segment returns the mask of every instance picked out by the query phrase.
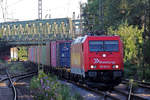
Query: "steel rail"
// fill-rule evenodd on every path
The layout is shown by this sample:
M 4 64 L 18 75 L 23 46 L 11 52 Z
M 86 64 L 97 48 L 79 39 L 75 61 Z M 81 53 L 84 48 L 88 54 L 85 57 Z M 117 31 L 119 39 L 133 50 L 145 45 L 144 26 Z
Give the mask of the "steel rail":
M 130 99 L 134 98 L 140 100 L 148 100 L 146 99 L 136 95 L 133 93 L 132 93 L 130 94 L 132 98 Z M 114 91 L 118 92 L 124 95 L 129 96 L 129 93 L 124 92 L 117 89 L 114 89 Z
M 17 100 L 17 92 L 15 87 L 12 81 L 11 77 L 8 72 L 6 69 L 6 71 L 7 75 L 10 82 L 11 83 L 14 95 L 14 96 L 13 100 Z
M 131 81 L 130 88 L 129 95 L 128 96 L 128 100 L 131 100 L 132 88 L 133 83 Z
M 23 79 L 30 77 L 38 73 L 30 73 L 30 74 L 22 76 L 19 77 L 15 82 L 16 82 Z
M 18 81 L 31 76 L 30 77 L 38 73 L 37 72 L 24 73 L 24 74 L 20 74 L 20 75 L 14 75 L 14 76 L 10 76 L 10 74 L 8 73 L 8 70 L 6 70 L 7 78 L 4 78 L 4 79 L 0 80 L 1 83 L 2 81 L 9 80 L 11 84 L 13 90 L 14 96 L 13 100 L 17 100 L 17 91 L 13 83 Z M 14 82 L 12 81 L 13 78 L 18 78 L 17 80 L 14 81 Z M 19 77 L 19 78 L 18 77 Z
M 148 82 L 143 82 L 135 80 L 133 80 L 133 82 L 137 82 L 139 87 L 150 89 L 150 83 Z M 125 84 L 129 83 L 129 80 L 123 80 L 122 83 Z
M 82 88 L 96 93 L 96 94 L 103 95 L 105 99 L 106 97 L 107 99 L 107 97 L 113 100 L 120 100 L 120 98 L 115 98 L 117 97 L 112 96 L 106 92 L 105 92 L 98 90 L 92 88 L 87 86 L 88 85 L 82 84 L 78 83 L 80 82 L 76 82 L 69 80 L 64 79 L 62 80 L 66 80 L 66 81 L 75 85 Z
M 133 82 L 136 82 L 141 84 L 148 85 L 150 86 L 150 82 L 145 82 L 137 80 L 133 80 Z M 130 79 L 124 79 L 123 81 L 129 82 Z
M 63 78 L 63 80 L 61 77 L 61 80 L 65 81 L 64 80 L 77 86 L 82 88 L 96 93 L 104 96 L 104 98 L 108 98 L 107 97 L 114 100 L 120 100 L 120 98 L 115 97 L 111 95 L 111 93 L 104 92 L 99 90 L 95 89 L 92 88 L 87 86 L 88 85 L 80 84 L 79 82 L 75 82 L 70 80 L 67 80 Z M 133 93 L 131 92 L 133 91 L 131 91 L 128 93 L 115 89 L 113 91 L 117 92 L 123 95 L 128 99 L 126 100 L 131 100 L 133 98 L 140 100 L 148 100 L 146 99 L 136 95 Z M 133 89 L 129 89 L 131 90 Z
M 18 84 L 16 83 L 20 80 L 22 80 L 26 78 L 30 77 L 36 74 L 37 73 L 30 73 L 30 74 L 22 76 L 21 76 L 14 81 L 15 84 Z M 25 94 L 20 91 L 20 93 L 24 95 Z M 17 100 L 19 99 L 17 95 Z M 14 85 L 16 86 L 18 85 Z M 18 89 L 17 87 L 16 89 Z M 18 94 L 19 96 L 19 93 Z
M 37 74 L 37 72 L 32 72 L 28 73 L 25 73 L 23 74 L 10 76 L 11 78 L 15 78 L 27 75 L 32 74 Z M 0 82 L 7 80 L 8 80 L 8 76 L 7 78 L 1 79 Z

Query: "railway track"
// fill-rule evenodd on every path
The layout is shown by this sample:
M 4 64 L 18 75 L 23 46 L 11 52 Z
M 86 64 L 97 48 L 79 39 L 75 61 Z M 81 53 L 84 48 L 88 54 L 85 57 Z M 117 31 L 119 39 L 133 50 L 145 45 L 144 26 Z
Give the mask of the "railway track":
M 138 86 L 144 88 L 150 89 L 150 82 L 144 82 L 136 80 L 134 80 L 132 81 L 138 83 Z M 130 80 L 128 79 L 124 79 L 126 80 L 123 80 L 124 85 L 125 84 L 129 83 Z
M 136 80 L 132 80 L 126 79 L 122 81 L 122 84 L 126 85 L 126 87 L 129 87 L 129 84 L 132 84 L 130 83 L 134 84 L 133 89 L 131 90 L 133 90 L 131 94 L 130 95 L 135 98 L 139 100 L 143 100 L 141 99 L 146 100 L 150 100 L 150 83 L 148 82 L 144 82 Z M 117 89 L 115 90 L 125 94 L 126 95 L 128 94 L 124 91 L 122 91 Z
M 37 72 L 28 72 L 30 73 L 25 73 L 17 75 L 11 75 L 10 78 L 15 78 L 20 77 L 21 78 L 25 78 L 31 75 L 32 77 L 32 74 L 37 74 Z M 9 77 L 5 77 L 7 78 L 1 78 L 0 82 L 4 81 L 9 79 Z
M 74 82 L 74 81 L 62 79 L 64 81 L 66 81 L 75 85 L 86 90 L 93 92 L 103 97 L 104 100 L 110 99 L 111 100 L 124 100 L 119 98 L 117 96 L 113 96 L 109 91 L 102 91 L 96 88 L 94 88 L 90 87 L 85 84 L 80 83 L 78 82 Z
M 104 100 L 108 100 L 106 99 L 110 100 L 108 99 L 115 100 L 150 100 L 145 98 L 144 98 L 137 95 L 132 92 L 132 86 L 129 90 L 123 91 L 122 90 L 115 88 L 111 90 L 105 91 L 104 91 L 97 88 L 93 88 L 81 83 L 77 82 L 76 82 L 69 80 L 61 79 L 64 80 L 77 86 L 81 88 L 85 89 L 89 91 L 91 91 L 103 97 Z
M 10 82 L 12 89 L 14 95 L 13 100 L 17 100 L 17 92 L 12 80 L 10 75 L 6 69 L 6 73 Z
M 13 100 L 19 100 L 17 99 L 18 97 L 19 90 L 15 87 L 18 85 L 17 82 L 24 79 L 32 76 L 38 73 L 36 72 L 31 72 L 18 75 L 9 75 L 11 74 L 7 71 L 9 70 L 6 70 L 7 77 L 4 78 L 0 80 L 0 82 L 1 82 L 9 80 L 10 85 L 8 86 L 11 86 L 13 94 Z M 22 93 L 22 95 L 23 95 L 23 94 Z
M 29 78 L 37 73 L 31 73 L 24 76 L 21 76 L 15 80 L 15 86 L 17 90 L 18 95 L 17 96 L 17 100 L 32 100 L 31 94 L 30 93 L 29 88 L 26 87 L 29 86 L 28 82 L 25 82 L 28 80 L 29 82 Z
M 128 91 L 123 91 L 115 88 L 113 91 L 117 92 L 115 93 L 121 93 L 119 94 L 125 95 L 126 99 L 124 100 L 148 100 L 148 99 L 135 95 L 137 94 L 132 93 L 131 89 Z M 130 93 L 130 91 L 131 91 L 131 92 Z

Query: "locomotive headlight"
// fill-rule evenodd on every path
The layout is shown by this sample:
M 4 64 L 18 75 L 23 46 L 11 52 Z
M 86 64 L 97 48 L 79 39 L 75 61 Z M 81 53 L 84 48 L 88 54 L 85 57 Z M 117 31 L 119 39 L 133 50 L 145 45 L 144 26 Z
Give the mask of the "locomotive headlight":
M 94 68 L 93 64 L 92 66 L 91 64 L 91 68 Z
M 117 70 L 119 67 L 119 65 L 116 65 Z
M 102 57 L 106 57 L 106 54 L 103 54 Z
M 91 65 L 90 67 L 93 69 L 94 68 L 96 68 L 96 65 Z
M 112 66 L 114 69 L 118 69 L 119 67 L 119 65 L 114 65 Z

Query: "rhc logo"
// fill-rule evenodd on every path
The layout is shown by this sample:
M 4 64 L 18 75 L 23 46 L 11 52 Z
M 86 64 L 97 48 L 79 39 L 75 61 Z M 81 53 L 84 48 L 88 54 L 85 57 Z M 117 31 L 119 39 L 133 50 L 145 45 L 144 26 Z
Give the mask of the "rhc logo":
M 99 59 L 98 58 L 94 58 L 94 63 L 97 64 L 95 63 L 100 63 Z
M 115 64 L 117 62 L 113 61 L 101 61 L 97 58 L 94 58 L 94 64 L 99 64 L 97 63 L 102 64 Z

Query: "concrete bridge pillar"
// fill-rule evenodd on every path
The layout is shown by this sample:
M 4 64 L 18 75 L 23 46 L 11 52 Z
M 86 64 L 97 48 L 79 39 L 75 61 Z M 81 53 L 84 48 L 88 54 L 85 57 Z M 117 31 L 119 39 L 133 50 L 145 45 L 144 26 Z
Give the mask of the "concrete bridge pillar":
M 11 61 L 15 61 L 18 60 L 18 49 L 15 47 L 11 48 L 10 49 L 10 53 Z

